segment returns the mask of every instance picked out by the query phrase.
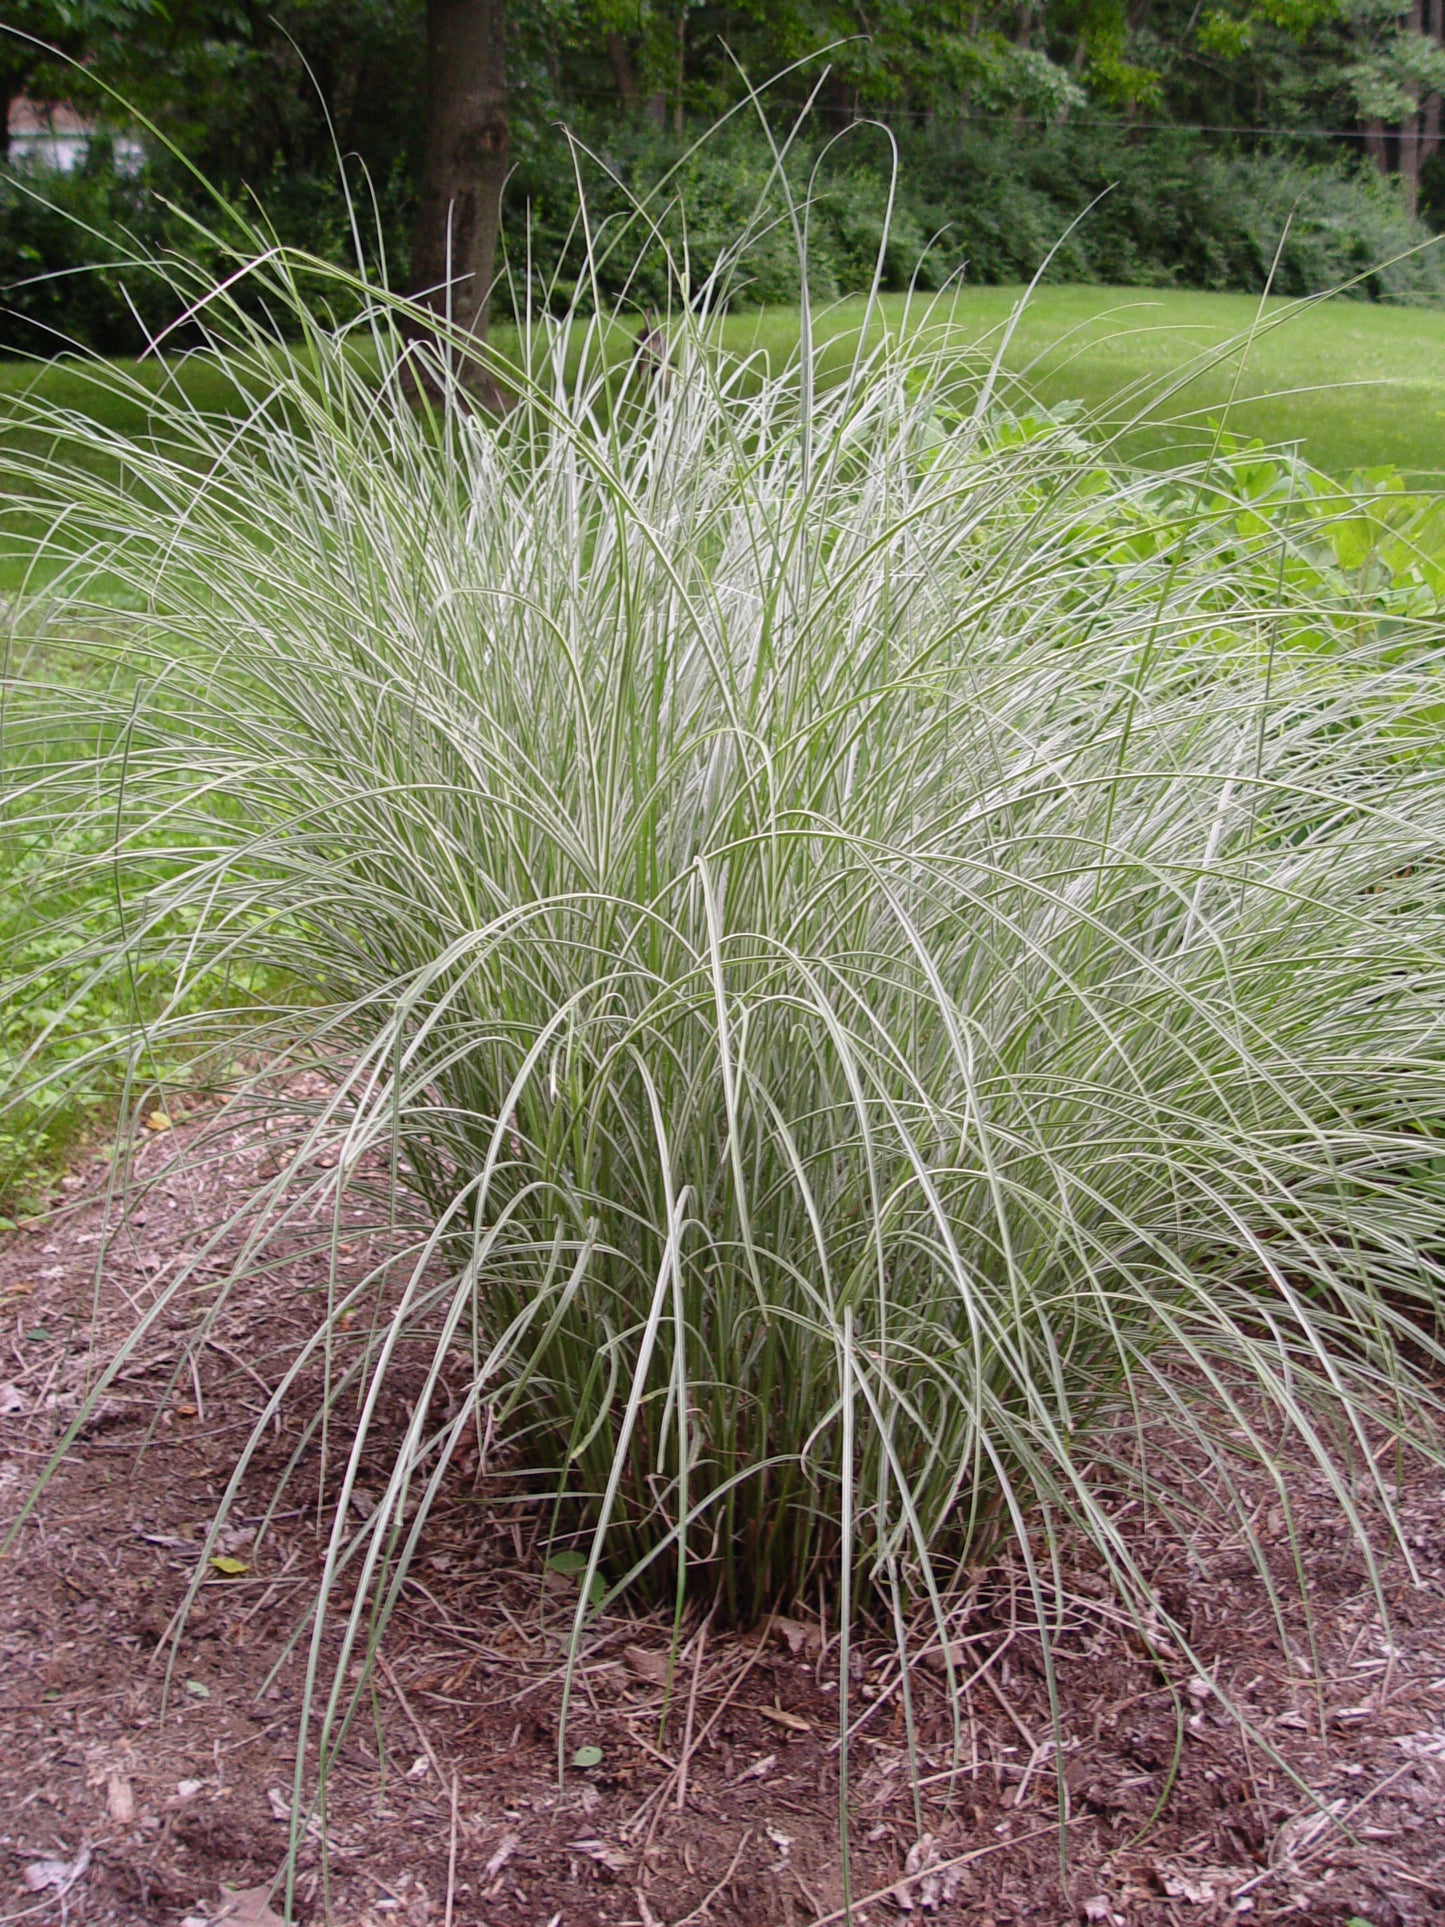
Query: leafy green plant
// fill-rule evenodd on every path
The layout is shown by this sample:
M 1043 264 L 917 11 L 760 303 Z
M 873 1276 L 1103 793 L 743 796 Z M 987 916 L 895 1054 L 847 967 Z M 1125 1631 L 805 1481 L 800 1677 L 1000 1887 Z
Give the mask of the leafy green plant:
M 158 1105 L 160 1083 L 174 1094 L 193 1094 L 207 1073 L 186 1047 L 157 1049 L 143 1040 L 150 1017 L 175 1006 L 174 972 L 163 947 L 154 961 L 127 946 L 126 910 L 112 823 L 99 810 L 38 830 L 0 820 L 0 949 L 7 991 L 0 1009 L 0 1085 L 9 1097 L 0 1115 L 0 1212 L 13 1219 L 41 1208 L 64 1165 L 125 1107 L 126 1066 L 139 1073 L 130 1108 Z M 9 641 L 5 695 L 0 704 L 0 761 L 5 769 L 7 803 L 82 767 L 98 773 L 115 747 L 115 733 L 89 700 L 100 665 L 87 637 L 71 648 L 44 640 L 44 602 L 38 599 L 38 642 L 21 616 Z M 237 998 L 254 1006 L 266 975 L 244 969 L 196 975 L 182 994 L 181 1006 L 191 1014 Z M 137 692 L 133 662 L 107 690 L 106 701 Z M 26 706 L 25 689 L 44 689 L 44 704 Z M 114 968 L 116 949 L 127 952 L 121 969 Z M 169 934 L 176 938 L 191 919 L 183 918 Z M 106 626 L 124 619 L 113 605 Z M 73 890 L 58 882 L 62 875 L 75 879 Z
M 51 506 L 51 629 L 89 637 L 127 691 L 83 693 L 96 750 L 10 786 L 9 824 L 26 838 L 87 831 L 49 879 L 63 904 L 114 887 L 125 928 L 74 934 L 69 969 L 171 973 L 143 1048 L 245 1051 L 235 1101 L 293 1115 L 295 1155 L 241 1216 L 249 1236 L 198 1312 L 182 1270 L 141 1324 L 191 1305 L 197 1334 L 295 1229 L 383 1190 L 395 1248 L 367 1280 L 317 1290 L 313 1333 L 259 1422 L 304 1393 L 309 1440 L 347 1419 L 322 1600 L 344 1570 L 357 1591 L 325 1709 L 327 1746 L 353 1703 L 351 1654 L 379 1637 L 433 1495 L 462 1439 L 503 1440 L 554 1500 L 551 1546 L 577 1578 L 576 1626 L 618 1593 L 679 1608 L 690 1593 L 736 1623 L 822 1589 L 844 1629 L 859 1606 L 942 1628 L 958 1573 L 1010 1540 L 1034 1584 L 1067 1533 L 1089 1544 L 1140 1617 L 1159 1611 L 1117 1508 L 1146 1475 L 1129 1446 L 1132 1417 L 1164 1411 L 1190 1446 L 1156 1504 L 1186 1517 L 1188 1481 L 1242 1452 L 1282 1484 L 1282 1439 L 1315 1460 L 1363 1538 L 1343 1444 L 1431 1436 L 1445 1212 L 1430 1144 L 1445 1099 L 1443 911 L 1432 878 L 1444 829 L 1438 573 L 1399 598 L 1371 567 L 1424 528 L 1378 490 L 1363 502 L 1262 451 L 1228 445 L 1163 476 L 1111 465 L 1081 422 L 1002 407 L 923 331 L 869 345 L 823 380 L 807 316 L 792 364 L 768 373 L 724 355 L 707 317 L 679 305 L 665 351 L 620 360 L 595 320 L 525 316 L 504 420 L 482 418 L 450 384 L 461 341 L 403 347 L 396 307 L 375 295 L 363 335 L 315 320 L 284 253 L 270 252 L 243 307 L 212 289 L 206 323 L 255 407 L 222 421 L 163 390 L 158 431 L 119 467 L 103 427 L 66 418 L 97 458 L 15 478 Z M 423 1351 L 382 1498 L 360 1524 L 348 1505 L 391 1373 Z M 295 990 L 259 1015 L 187 1004 L 192 984 L 245 962 Z M 75 699 L 31 684 L 9 698 L 31 729 Z M 403 370 L 420 353 L 443 401 L 419 405 Z M 300 1061 L 325 1071 L 326 1097 L 287 1080 Z M 1376 1452 L 1357 1463 L 1388 1515 Z M 285 310 L 279 340 L 247 317 Z
M 1314 295 L 1349 282 L 1356 297 L 1437 306 L 1445 294 L 1445 257 L 1373 168 L 1309 165 L 1267 154 L 1234 155 L 1185 130 L 1142 131 L 1086 120 L 1020 132 L 949 117 L 935 131 L 899 128 L 897 180 L 889 137 L 861 126 L 824 152 L 821 135 L 803 134 L 788 162 L 793 194 L 810 198 L 809 272 L 814 299 L 866 289 L 881 249 L 884 288 L 939 287 L 961 272 L 971 284 L 1028 283 L 1047 256 L 1049 281 Z M 519 130 L 518 164 L 505 197 L 505 229 L 513 277 L 549 289 L 558 313 L 589 294 L 594 274 L 603 303 L 666 304 L 675 263 L 685 255 L 696 287 L 721 264 L 738 307 L 797 300 L 799 259 L 778 197 L 771 222 L 753 221 L 753 208 L 773 176 L 773 153 L 756 126 L 736 122 L 702 144 L 636 123 L 572 116 L 570 130 Z M 205 231 L 216 211 L 199 183 L 161 154 L 139 181 L 116 177 L 100 151 L 84 174 L 0 177 L 0 353 L 49 354 L 72 342 L 102 353 L 136 353 L 169 316 L 165 288 L 133 256 L 171 249 L 217 271 L 223 253 Z M 240 206 L 258 199 L 274 232 L 291 247 L 331 262 L 347 262 L 355 243 L 345 185 L 329 156 L 323 172 L 281 165 L 232 189 Z M 371 182 L 362 238 L 377 270 L 403 271 L 410 247 L 410 187 L 405 173 L 389 165 Z M 579 143 L 593 229 L 616 225 L 671 172 L 655 245 L 591 255 L 575 227 Z

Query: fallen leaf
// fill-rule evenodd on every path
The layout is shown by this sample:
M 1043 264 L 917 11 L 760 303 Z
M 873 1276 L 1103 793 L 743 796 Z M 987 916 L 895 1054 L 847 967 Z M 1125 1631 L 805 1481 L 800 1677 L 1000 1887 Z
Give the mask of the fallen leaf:
M 769 1707 L 760 1705 L 753 1709 L 770 1721 L 791 1731 L 804 1732 L 811 1731 L 811 1722 L 778 1706 Z
M 30 1863 L 23 1871 L 24 1885 L 32 1892 L 42 1892 L 51 1888 L 62 1894 L 74 1886 L 88 1868 L 91 1858 L 90 1847 L 84 1846 L 73 1861 L 48 1858 Z
M 1322 1809 L 1312 1808 L 1288 1820 L 1279 1829 L 1268 1849 L 1268 1861 L 1271 1866 L 1278 1866 L 1313 1845 L 1346 1810 L 1348 1802 L 1341 1796 Z
M 922 1911 L 932 1913 L 951 1905 L 962 1882 L 962 1868 L 945 1864 L 948 1857 L 940 1851 L 933 1835 L 924 1833 L 910 1848 L 905 1861 L 904 1876 L 895 1889 L 895 1903 L 901 1912 Z
M 249 1571 L 248 1564 L 244 1561 L 228 1555 L 216 1555 L 211 1558 L 210 1563 L 215 1570 L 224 1576 L 229 1577 L 241 1576 Z
M 272 1787 L 267 1790 L 267 1799 L 270 1811 L 274 1820 L 282 1822 L 289 1821 L 291 1813 L 291 1804 L 289 1796 L 280 1788 Z
M 1197 1905 L 1214 1905 L 1225 1899 L 1250 1877 L 1250 1869 L 1212 1866 L 1199 1868 L 1176 1866 L 1161 1867 L 1159 1873 L 1164 1892 L 1168 1897 L 1184 1899 Z
M 157 1109 L 148 1114 L 145 1120 L 145 1128 L 155 1133 L 162 1133 L 170 1131 L 173 1127 L 171 1118 L 164 1111 Z
M 23 1413 L 26 1409 L 25 1401 L 15 1385 L 8 1382 L 0 1386 L 0 1417 L 7 1417 Z
M 601 1764 L 604 1757 L 602 1747 L 590 1744 L 579 1747 L 574 1753 L 572 1760 L 573 1767 L 584 1770 L 593 1768 Z
M 776 1754 L 768 1754 L 755 1760 L 736 1777 L 732 1784 L 736 1785 L 765 1777 L 777 1764 Z
M 629 1645 L 624 1648 L 624 1657 L 631 1670 L 640 1678 L 656 1685 L 666 1685 L 668 1671 L 668 1658 L 666 1653 L 647 1649 L 634 1645 Z
M 269 1883 L 249 1890 L 231 1890 L 223 1885 L 220 1890 L 220 1904 L 211 1918 L 212 1927 L 223 1920 L 233 1923 L 233 1927 L 284 1927 L 282 1919 L 268 1906 L 273 1886 Z
M 201 1681 L 189 1678 L 185 1683 L 185 1691 L 199 1701 L 211 1698 L 211 1689 Z
M 570 1850 L 582 1853 L 615 1874 L 624 1872 L 629 1864 L 628 1855 L 600 1839 L 581 1839 L 566 1843 Z
M 191 1799 L 200 1791 L 204 1783 L 201 1779 L 188 1778 L 178 1782 L 176 1788 L 177 1797 L 183 1801 Z
M 1109 1900 L 1103 1896 L 1094 1896 L 1085 1899 L 1082 1904 L 1085 1919 L 1089 1924 L 1109 1922 L 1112 1909 Z
M 128 1824 L 133 1821 L 135 1813 L 133 1790 L 128 1776 L 120 1774 L 110 1774 L 107 1780 L 107 1810 L 110 1818 L 120 1824 Z
M 946 1650 L 940 1646 L 932 1647 L 922 1655 L 922 1664 L 929 1670 L 940 1675 L 946 1675 L 951 1663 L 956 1672 L 964 1662 L 968 1651 L 962 1640 L 951 1642 Z
M 486 1864 L 484 1871 L 486 1878 L 491 1879 L 498 1875 L 515 1853 L 521 1842 L 519 1834 L 509 1833 L 504 1835 Z
M 418 1781 L 425 1778 L 430 1770 L 429 1762 L 425 1756 L 418 1756 L 414 1760 L 405 1777 L 410 1781 Z
M 787 1646 L 791 1655 L 796 1656 L 802 1653 L 820 1650 L 822 1642 L 820 1631 L 815 1627 L 782 1615 L 775 1615 L 771 1623 L 774 1636 Z

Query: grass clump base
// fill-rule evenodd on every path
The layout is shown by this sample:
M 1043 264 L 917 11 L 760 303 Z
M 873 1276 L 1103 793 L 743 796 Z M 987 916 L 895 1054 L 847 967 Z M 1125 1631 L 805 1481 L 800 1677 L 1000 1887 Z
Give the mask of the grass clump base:
M 769 372 L 720 355 L 708 321 L 681 307 L 666 354 L 617 364 L 598 321 L 527 319 L 502 421 L 468 407 L 442 330 L 418 407 L 393 304 L 378 296 L 355 332 L 320 325 L 273 253 L 253 274 L 300 339 L 283 342 L 215 298 L 208 323 L 256 405 L 239 423 L 162 393 L 160 430 L 124 452 L 78 415 L 50 424 L 96 457 L 14 477 L 16 497 L 50 502 L 48 627 L 111 665 L 80 690 L 12 687 L 9 822 L 30 840 L 61 831 L 50 944 L 86 891 L 110 890 L 118 917 L 102 938 L 75 922 L 68 969 L 171 983 L 132 1041 L 131 1076 L 180 1048 L 235 1064 L 235 1104 L 286 1105 L 286 1065 L 323 1065 L 328 1095 L 295 1096 L 302 1148 L 247 1213 L 243 1255 L 198 1295 L 209 1246 L 144 1316 L 192 1303 L 194 1335 L 299 1223 L 362 1191 L 382 1198 L 400 1244 L 365 1284 L 317 1290 L 313 1336 L 266 1415 L 325 1364 L 306 1439 L 334 1437 L 335 1525 L 320 1592 L 357 1582 L 326 1718 L 346 1708 L 350 1652 L 378 1640 L 431 1497 L 463 1440 L 509 1447 L 552 1496 L 551 1538 L 580 1550 L 577 1635 L 600 1599 L 704 1603 L 738 1624 L 805 1597 L 943 1631 L 957 1579 L 1006 1537 L 1018 1542 L 1044 1614 L 1046 1567 L 1065 1534 L 1084 1535 L 1140 1620 L 1160 1622 L 1117 1515 L 1143 1474 L 1119 1438 L 1161 1408 L 1211 1465 L 1292 1436 L 1357 1520 L 1348 1455 L 1375 1481 L 1379 1430 L 1430 1449 L 1445 1220 L 1435 1133 L 1442 1106 L 1440 585 L 1410 504 L 1359 507 L 1298 464 L 1234 447 L 1161 476 L 1112 465 L 1077 424 L 1001 410 L 921 333 L 868 346 L 821 382 L 808 321 L 791 365 Z M 386 1491 L 363 1523 L 347 1503 L 395 1360 L 417 1344 L 429 1355 Z M 27 763 L 57 701 L 88 704 L 84 750 Z M 277 991 L 270 1006 L 195 995 L 242 968 Z M 29 1054 L 14 1089 L 32 1103 L 44 1056 Z M 1188 1517 L 1165 1468 L 1154 1496 Z

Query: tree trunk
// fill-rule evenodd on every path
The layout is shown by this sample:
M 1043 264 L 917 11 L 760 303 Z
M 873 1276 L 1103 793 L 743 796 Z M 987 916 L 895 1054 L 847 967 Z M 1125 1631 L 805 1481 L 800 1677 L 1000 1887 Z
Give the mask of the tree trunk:
M 1422 135 L 1420 155 L 1421 162 L 1427 161 L 1440 145 L 1442 129 L 1442 99 L 1440 93 L 1433 93 L 1426 100 L 1422 115 Z M 1431 0 L 1430 15 L 1430 32 L 1437 44 L 1445 45 L 1445 0 Z
M 1418 209 L 1421 131 L 1418 86 L 1412 82 L 1407 90 L 1416 98 L 1416 109 L 1403 118 L 1397 129 L 1398 161 L 1403 201 L 1407 215 L 1412 219 L 1416 217 Z M 1409 25 L 1412 33 L 1423 33 L 1425 24 L 1424 0 L 1411 0 L 1409 11 Z
M 616 84 L 626 112 L 631 116 L 638 108 L 640 92 L 636 67 L 626 40 L 620 32 L 612 31 L 607 34 L 607 46 Z
M 422 179 L 413 242 L 411 277 L 415 298 L 438 313 L 449 315 L 454 327 L 484 340 L 499 235 L 501 195 L 506 176 L 509 147 L 504 0 L 426 0 L 427 92 Z M 488 406 L 496 398 L 494 386 L 480 375 L 468 384 Z
M 1390 172 L 1383 120 L 1378 117 L 1373 117 L 1365 122 L 1365 142 L 1367 150 L 1381 174 L 1387 178 Z
M 1398 130 L 1398 152 L 1402 199 L 1407 215 L 1413 220 L 1418 212 L 1419 178 L 1421 159 L 1421 117 L 1418 113 L 1406 117 L 1400 124 Z

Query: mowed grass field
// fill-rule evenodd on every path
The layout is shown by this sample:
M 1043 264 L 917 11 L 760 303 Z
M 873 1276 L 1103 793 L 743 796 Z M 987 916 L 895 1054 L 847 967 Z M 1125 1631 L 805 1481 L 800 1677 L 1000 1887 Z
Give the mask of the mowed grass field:
M 1306 303 L 1191 291 L 1057 286 L 1039 288 L 1025 303 L 1022 287 L 966 287 L 941 297 L 884 296 L 874 307 L 869 333 L 919 329 L 957 343 L 961 374 L 967 383 L 1001 348 L 1006 401 L 1080 404 L 1087 423 L 1128 457 L 1151 460 L 1168 451 L 1207 449 L 1221 420 L 1233 434 L 1295 447 L 1313 465 L 1342 478 L 1357 470 L 1393 464 L 1413 487 L 1445 485 L 1445 310 L 1394 307 L 1340 298 Z M 4 435 L 6 400 L 37 386 L 48 399 L 105 422 L 123 438 L 146 434 L 143 395 L 123 402 L 74 363 L 35 364 L 0 364 L 0 435 Z M 176 381 L 200 409 L 224 414 L 240 406 L 241 394 L 212 362 L 182 359 L 165 364 L 122 364 L 143 391 Z M 724 346 L 739 354 L 762 352 L 776 370 L 797 347 L 799 312 L 792 307 L 736 312 L 724 323 Z M 41 526 L 12 506 L 0 535 L 0 594 L 19 587 Z M 834 341 L 837 366 L 851 356 L 869 308 L 861 297 L 819 309 L 814 326 Z M 493 338 L 504 356 L 516 350 L 516 331 L 500 327 Z M 616 353 L 630 353 L 627 338 L 618 331 Z
M 1077 401 L 1103 428 L 1126 429 L 1124 451 L 1145 456 L 1164 447 L 1207 445 L 1219 419 L 1234 433 L 1277 445 L 1294 444 L 1308 461 L 1334 475 L 1391 463 L 1423 487 L 1445 483 L 1445 312 L 1340 299 L 1307 303 L 1192 291 L 1056 286 L 1038 289 L 1018 314 L 1026 290 L 1015 287 L 965 288 L 945 298 L 882 297 L 880 326 L 944 328 L 957 335 L 961 346 L 991 355 L 1003 346 L 1003 369 L 1046 405 Z M 738 349 L 754 341 L 772 356 L 786 354 L 797 334 L 796 311 L 774 310 L 729 321 L 729 339 Z M 854 341 L 867 304 L 856 299 L 830 308 L 819 317 L 820 327 Z

